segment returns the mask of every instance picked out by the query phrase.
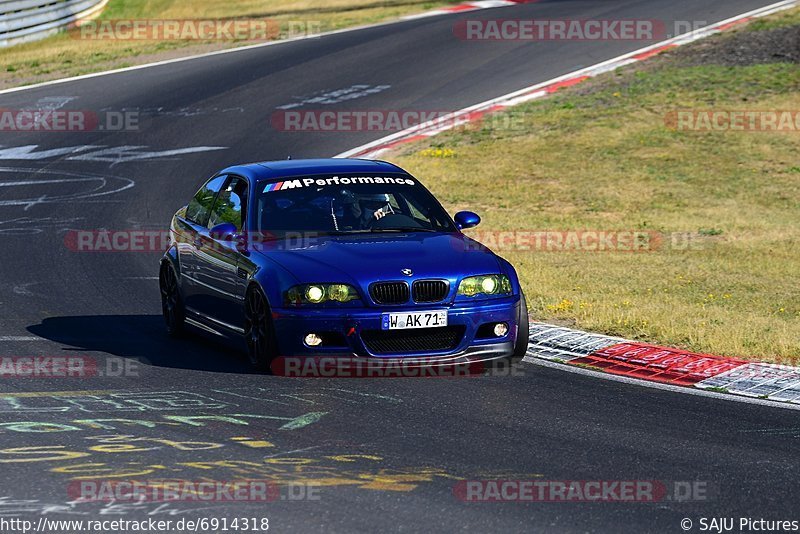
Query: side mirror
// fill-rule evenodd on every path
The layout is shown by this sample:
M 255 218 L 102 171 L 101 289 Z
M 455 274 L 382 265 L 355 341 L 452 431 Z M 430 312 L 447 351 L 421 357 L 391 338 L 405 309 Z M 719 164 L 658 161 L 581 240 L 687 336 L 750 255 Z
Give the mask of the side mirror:
M 481 220 L 479 216 L 475 213 L 470 211 L 463 211 L 456 213 L 454 219 L 456 224 L 459 229 L 466 229 L 474 227 L 479 224 Z
M 209 232 L 211 238 L 218 241 L 232 243 L 238 251 L 245 255 L 249 255 L 246 234 L 239 233 L 237 227 L 231 223 L 222 223 L 213 227 Z
M 233 241 L 237 235 L 237 229 L 235 225 L 231 223 L 221 223 L 211 228 L 210 233 L 211 238 L 220 241 Z

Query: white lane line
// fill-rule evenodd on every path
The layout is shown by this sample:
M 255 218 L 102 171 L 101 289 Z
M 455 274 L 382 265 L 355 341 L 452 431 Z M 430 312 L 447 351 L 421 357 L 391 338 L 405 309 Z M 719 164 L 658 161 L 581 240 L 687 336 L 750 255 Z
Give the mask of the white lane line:
M 39 341 L 41 338 L 33 336 L 0 336 L 0 342 L 20 342 L 35 341 Z
M 530 364 L 597 378 L 668 391 L 672 392 L 744 403 L 795 410 L 800 410 L 800 405 L 773 401 L 763 399 L 747 397 L 667 384 L 636 379 L 592 370 L 580 367 L 556 363 L 527 356 L 522 360 Z

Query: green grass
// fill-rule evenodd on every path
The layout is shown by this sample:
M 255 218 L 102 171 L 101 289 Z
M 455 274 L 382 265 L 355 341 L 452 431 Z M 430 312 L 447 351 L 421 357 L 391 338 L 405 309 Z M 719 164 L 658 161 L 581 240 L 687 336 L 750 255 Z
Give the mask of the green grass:
M 317 32 L 388 20 L 451 3 L 456 0 L 444 0 L 433 2 L 426 0 L 223 0 L 111 0 L 100 16 L 100 20 L 139 19 L 268 19 L 280 22 L 295 21 L 310 22 Z M 0 49 L 0 81 L 0 88 L 26 85 L 51 79 L 84 74 L 243 45 L 252 42 L 148 41 L 90 41 L 74 38 L 67 31 L 43 40 Z
M 794 9 L 765 18 L 757 19 L 748 25 L 748 30 L 755 31 L 793 26 L 800 25 L 800 10 Z
M 513 121 L 490 120 L 481 125 L 444 134 L 413 145 L 390 157 L 422 179 L 451 211 L 474 208 L 484 219 L 476 234 L 490 230 L 637 230 L 689 234 L 699 250 L 677 250 L 666 243 L 658 250 L 645 253 L 498 251 L 518 268 L 533 317 L 603 333 L 723 355 L 796 363 L 800 357 L 800 176 L 798 169 L 799 133 L 683 132 L 666 127 L 665 114 L 681 109 L 800 110 L 800 69 L 796 64 L 780 63 L 735 67 L 709 65 L 686 67 L 668 54 L 641 65 L 614 72 L 509 111 L 523 128 L 505 129 L 493 126 Z M 800 10 L 784 16 L 798 23 Z

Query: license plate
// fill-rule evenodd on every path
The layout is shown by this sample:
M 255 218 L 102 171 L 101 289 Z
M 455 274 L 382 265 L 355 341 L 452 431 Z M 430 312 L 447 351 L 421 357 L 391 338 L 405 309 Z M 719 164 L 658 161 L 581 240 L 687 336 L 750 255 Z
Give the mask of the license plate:
M 442 327 L 447 326 L 447 310 L 437 310 L 433 311 L 388 313 L 383 314 L 382 319 L 382 330 L 408 329 Z

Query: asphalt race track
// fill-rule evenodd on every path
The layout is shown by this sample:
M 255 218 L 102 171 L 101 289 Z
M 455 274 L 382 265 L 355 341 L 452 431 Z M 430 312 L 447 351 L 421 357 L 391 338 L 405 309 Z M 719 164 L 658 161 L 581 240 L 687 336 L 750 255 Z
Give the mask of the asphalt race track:
M 86 378 L 4 379 L 0 385 L 0 516 L 86 518 L 268 517 L 274 531 L 412 531 L 681 532 L 680 519 L 718 516 L 789 519 L 797 504 L 782 501 L 797 486 L 799 425 L 795 411 L 672 393 L 527 365 L 521 375 L 453 379 L 299 380 L 251 374 L 233 342 L 206 337 L 172 340 L 163 332 L 157 283 L 158 253 L 80 253 L 65 245 L 66 229 L 164 229 L 175 210 L 217 169 L 243 161 L 330 156 L 382 136 L 386 133 L 287 133 L 270 127 L 270 116 L 281 106 L 301 104 L 294 109 L 455 110 L 645 46 L 642 42 L 475 43 L 456 40 L 451 29 L 458 18 L 641 18 L 714 22 L 769 4 L 770 0 L 556 0 L 453 16 L 433 17 L 0 95 L 0 109 L 59 107 L 76 110 L 140 112 L 139 132 L 0 133 L 0 306 L 0 356 L 90 356 L 105 376 Z M 243 476 L 322 485 L 316 498 L 285 498 L 269 503 L 70 504 L 69 485 L 80 479 L 172 478 L 227 480 Z M 533 479 L 549 480 L 617 480 L 700 481 L 709 489 L 706 499 L 695 502 L 619 503 L 467 503 L 453 493 L 458 480 Z M 120 360 L 130 362 L 127 372 L 117 373 Z

